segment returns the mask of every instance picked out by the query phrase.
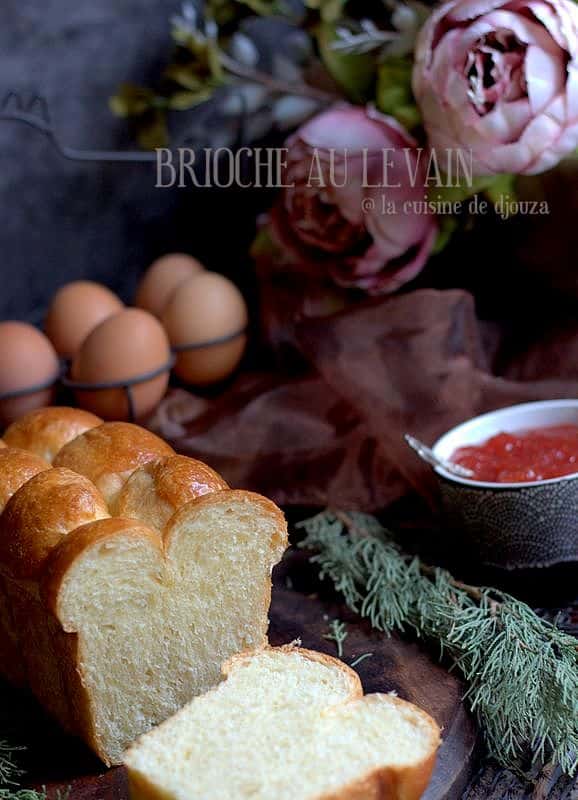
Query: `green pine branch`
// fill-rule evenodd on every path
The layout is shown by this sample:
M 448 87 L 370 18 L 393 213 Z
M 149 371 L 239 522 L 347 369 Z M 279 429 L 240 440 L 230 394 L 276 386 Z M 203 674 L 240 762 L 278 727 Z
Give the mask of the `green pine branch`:
M 17 762 L 17 753 L 25 748 L 12 745 L 0 739 L 0 800 L 46 800 L 47 795 L 45 790 L 39 791 L 32 789 L 17 788 L 17 779 L 21 777 L 23 773 Z
M 316 551 L 310 560 L 319 566 L 320 578 L 329 578 L 350 609 L 371 621 L 372 625 L 385 633 L 410 631 L 437 644 L 441 655 L 449 658 L 462 674 L 468 687 L 465 698 L 476 715 L 490 754 L 506 767 L 520 772 L 530 757 L 533 769 L 552 760 L 567 774 L 574 774 L 578 766 L 578 641 L 537 616 L 530 607 L 511 596 L 495 589 L 468 586 L 457 581 L 446 571 L 424 565 L 418 558 L 406 555 L 375 518 L 364 514 L 327 511 L 300 524 L 308 536 L 299 546 Z

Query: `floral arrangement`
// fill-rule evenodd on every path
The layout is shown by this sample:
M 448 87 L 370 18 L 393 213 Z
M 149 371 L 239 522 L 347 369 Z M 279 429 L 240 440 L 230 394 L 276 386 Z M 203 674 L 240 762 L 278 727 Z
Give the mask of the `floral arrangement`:
M 263 226 L 254 252 L 312 278 L 374 294 L 389 294 L 416 276 L 432 254 L 442 248 L 456 227 L 473 212 L 470 198 L 483 196 L 491 204 L 515 201 L 515 177 L 540 173 L 575 153 L 578 143 L 578 5 L 572 0 L 454 0 L 431 6 L 413 0 L 207 0 L 202 7 L 187 3 L 173 22 L 176 53 L 155 89 L 124 85 L 111 103 L 115 112 L 134 120 L 143 147 L 165 146 L 173 140 L 169 133 L 170 111 L 187 111 L 213 98 L 221 112 L 220 124 L 201 123 L 205 137 L 210 128 L 224 139 L 228 120 L 244 117 L 246 137 L 257 140 L 272 130 L 294 133 L 287 139 L 284 186 Z M 311 180 L 311 164 L 316 163 L 316 181 Z

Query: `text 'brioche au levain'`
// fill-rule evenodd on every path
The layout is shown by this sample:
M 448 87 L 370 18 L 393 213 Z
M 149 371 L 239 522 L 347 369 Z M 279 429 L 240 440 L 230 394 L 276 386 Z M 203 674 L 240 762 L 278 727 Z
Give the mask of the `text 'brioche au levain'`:
M 128 423 L 102 423 L 98 418 L 73 408 L 49 408 L 34 412 L 8 427 L 0 454 L 0 673 L 16 684 L 29 686 L 43 705 L 69 731 L 82 737 L 107 764 L 119 763 L 128 744 L 219 681 L 221 664 L 235 653 L 266 644 L 272 568 L 282 556 L 288 540 L 284 516 L 272 502 L 257 494 L 230 489 L 220 476 L 203 463 L 176 454 L 166 443 L 149 431 Z

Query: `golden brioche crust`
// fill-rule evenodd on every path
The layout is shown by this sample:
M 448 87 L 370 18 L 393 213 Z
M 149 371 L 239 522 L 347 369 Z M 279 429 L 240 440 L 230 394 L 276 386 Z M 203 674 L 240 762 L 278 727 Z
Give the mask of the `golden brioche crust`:
M 294 652 L 304 659 L 322 664 L 333 669 L 338 668 L 345 675 L 351 683 L 351 691 L 348 700 L 354 700 L 364 696 L 363 687 L 358 673 L 344 662 L 327 654 L 301 647 L 296 641 L 285 645 L 277 646 L 265 645 L 257 650 L 253 648 L 234 655 L 223 664 L 221 670 L 222 674 L 225 679 L 245 662 L 249 662 L 256 652 L 264 652 L 269 651 L 273 653 L 280 652 L 290 653 Z
M 132 423 L 116 422 L 109 422 L 89 430 L 77 437 L 62 448 L 54 460 L 54 466 L 69 468 L 89 478 L 102 493 L 109 506 L 111 513 L 115 513 L 117 498 L 124 484 L 136 469 L 149 462 L 175 454 L 173 449 L 155 434 Z
M 54 468 L 43 471 L 29 480 L 12 496 L 0 518 L 0 569 L 11 577 L 20 580 L 38 579 L 46 558 L 62 538 L 81 525 L 109 516 L 108 509 L 102 497 L 94 485 L 86 478 L 70 470 L 62 468 Z
M 202 462 L 185 456 L 176 455 L 146 464 L 133 472 L 120 493 L 115 510 L 119 516 L 140 520 L 160 531 L 177 508 L 198 497 L 209 493 L 229 489 L 228 485 L 219 474 Z
M 419 763 L 406 768 L 388 767 L 376 770 L 337 791 L 319 796 L 314 800 L 420 800 L 431 779 L 436 759 L 436 751 Z
M 4 448 L 7 447 L 7 446 L 3 439 L 0 439 L 0 448 Z
M 311 800 L 420 800 L 431 779 L 436 759 L 436 752 L 420 763 L 404 769 L 397 769 L 392 767 L 376 770 L 335 792 L 318 796 Z M 140 773 L 129 769 L 129 792 L 131 800 L 173 800 L 173 795 L 163 791 Z
M 0 449 L 0 514 L 14 493 L 29 480 L 42 471 L 50 469 L 50 464 L 39 456 L 33 453 L 18 448 L 6 447 Z
M 4 440 L 8 446 L 21 448 L 36 453 L 51 463 L 59 451 L 69 442 L 86 431 L 102 424 L 103 420 L 90 412 L 75 408 L 51 406 L 35 410 L 25 415 L 10 425 L 4 433 Z
M 345 786 L 339 791 L 324 794 L 315 800 L 420 800 L 430 781 L 435 764 L 438 747 L 441 743 L 440 729 L 434 719 L 419 707 L 396 696 L 373 693 L 365 696 L 365 702 L 379 703 L 383 697 L 390 703 L 410 710 L 412 715 L 420 717 L 424 725 L 428 728 L 432 741 L 432 749 L 429 755 L 416 764 L 404 768 L 391 766 L 375 770 Z

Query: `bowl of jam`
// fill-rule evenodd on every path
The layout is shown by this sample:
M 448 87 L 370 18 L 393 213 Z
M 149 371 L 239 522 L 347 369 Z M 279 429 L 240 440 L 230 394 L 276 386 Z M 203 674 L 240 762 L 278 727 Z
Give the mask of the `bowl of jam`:
M 556 400 L 521 404 L 481 415 L 457 426 L 442 436 L 432 448 L 438 458 L 460 465 L 470 472 L 470 477 L 462 477 L 439 466 L 435 470 L 439 479 L 445 511 L 453 528 L 460 532 L 464 543 L 483 564 L 508 569 L 543 567 L 578 561 L 578 400 Z

